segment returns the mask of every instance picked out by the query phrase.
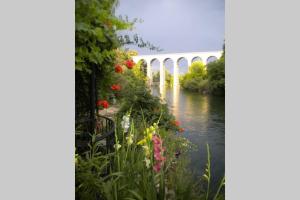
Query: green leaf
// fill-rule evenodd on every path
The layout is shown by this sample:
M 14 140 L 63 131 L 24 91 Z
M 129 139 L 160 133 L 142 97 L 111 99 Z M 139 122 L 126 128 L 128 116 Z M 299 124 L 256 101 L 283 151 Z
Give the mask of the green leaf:
M 98 27 L 94 29 L 94 32 L 97 38 L 100 42 L 106 42 L 106 39 L 102 29 Z
M 144 199 L 136 192 L 132 190 L 129 190 L 130 193 L 134 195 L 137 199 L 142 200 Z

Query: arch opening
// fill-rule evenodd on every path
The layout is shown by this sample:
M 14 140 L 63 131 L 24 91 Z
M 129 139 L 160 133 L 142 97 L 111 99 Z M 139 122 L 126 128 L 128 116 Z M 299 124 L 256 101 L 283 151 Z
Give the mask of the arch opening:
M 164 70 L 164 74 L 165 82 L 166 86 L 171 86 L 173 85 L 174 65 L 174 61 L 170 58 L 165 58 L 163 62 Z
M 218 59 L 217 58 L 216 56 L 209 56 L 207 59 L 207 64 L 213 62 L 214 62 Z
M 177 64 L 179 69 L 177 70 L 179 70 L 179 74 L 181 75 L 187 73 L 188 71 L 189 66 L 188 65 L 188 61 L 185 57 L 181 57 L 177 59 Z
M 198 61 L 203 62 L 202 58 L 198 56 L 197 56 L 193 58 L 192 57 L 191 63 L 196 62 Z
M 139 67 L 141 72 L 146 76 L 147 74 L 147 66 L 148 68 L 147 63 L 145 59 L 140 59 L 137 63 L 137 64 Z
M 152 76 L 152 84 L 156 84 L 156 83 L 160 82 L 160 77 L 159 73 L 160 67 L 160 62 L 157 58 L 153 58 L 150 62 L 150 66 L 152 75 L 151 78 Z

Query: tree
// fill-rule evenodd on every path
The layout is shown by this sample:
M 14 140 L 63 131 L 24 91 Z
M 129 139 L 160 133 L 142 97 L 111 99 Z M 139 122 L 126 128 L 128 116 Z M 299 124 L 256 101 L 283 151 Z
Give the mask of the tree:
M 225 93 L 225 44 L 223 47 L 223 51 L 222 55 L 220 59 L 214 62 L 212 62 L 207 65 L 208 73 L 209 88 L 212 94 L 224 95 Z
M 207 73 L 207 71 L 204 64 L 200 61 L 195 61 L 197 62 L 193 62 L 189 68 L 188 73 L 180 77 L 180 85 L 185 89 L 194 91 L 205 92 L 203 91 L 207 92 L 208 88 Z

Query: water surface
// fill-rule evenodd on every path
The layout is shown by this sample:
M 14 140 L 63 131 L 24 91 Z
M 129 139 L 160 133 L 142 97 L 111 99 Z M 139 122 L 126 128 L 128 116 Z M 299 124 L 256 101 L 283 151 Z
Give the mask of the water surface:
M 217 182 L 223 177 L 225 170 L 225 116 L 225 98 L 220 96 L 204 95 L 198 93 L 186 91 L 178 88 L 164 88 L 161 96 L 165 99 L 171 111 L 178 121 L 180 121 L 181 125 L 185 130 L 183 136 L 190 140 L 194 144 L 197 146 L 197 150 L 190 153 L 191 164 L 190 167 L 197 177 L 198 177 L 203 175 L 207 159 L 206 143 L 208 143 L 210 147 L 211 157 L 212 183 L 215 187 Z M 155 95 L 159 95 L 159 87 L 152 87 L 152 93 Z

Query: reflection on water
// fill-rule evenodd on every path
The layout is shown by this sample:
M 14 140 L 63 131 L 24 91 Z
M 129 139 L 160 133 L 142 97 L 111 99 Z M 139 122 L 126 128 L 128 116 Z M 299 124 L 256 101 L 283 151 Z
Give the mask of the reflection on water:
M 213 186 L 221 179 L 224 174 L 225 168 L 225 153 L 224 149 L 225 137 L 225 104 L 224 97 L 220 97 L 204 95 L 197 93 L 190 92 L 179 89 L 179 87 L 172 88 L 164 88 L 161 92 L 162 96 L 165 100 L 176 119 L 180 121 L 185 132 L 182 134 L 198 147 L 197 150 L 190 153 L 191 159 L 191 170 L 194 171 L 197 176 L 201 176 L 203 174 L 207 158 L 206 143 L 210 145 L 211 156 L 212 178 Z M 158 87 L 153 87 L 152 90 L 153 95 L 159 95 L 160 93 Z

